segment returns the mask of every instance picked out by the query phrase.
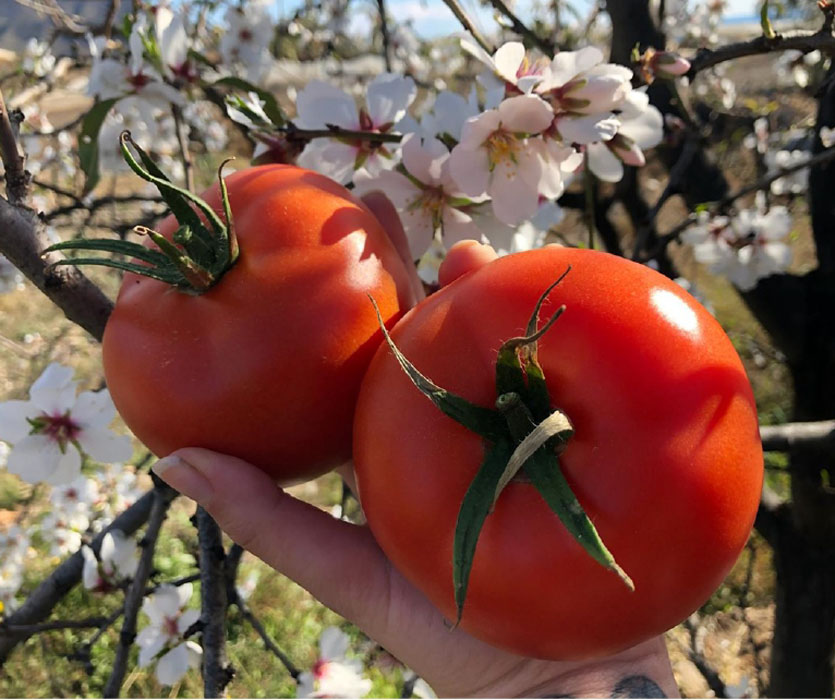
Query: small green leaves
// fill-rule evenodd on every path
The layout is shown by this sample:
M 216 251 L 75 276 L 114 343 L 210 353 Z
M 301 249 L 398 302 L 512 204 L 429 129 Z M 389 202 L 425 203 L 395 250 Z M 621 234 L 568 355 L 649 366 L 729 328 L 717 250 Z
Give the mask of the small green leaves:
M 84 194 L 90 192 L 98 182 L 99 174 L 98 137 L 105 118 L 118 98 L 114 98 L 97 102 L 84 117 L 81 123 L 81 131 L 79 137 L 78 153 L 81 168 L 85 175 Z
M 764 37 L 769 40 L 776 38 L 777 35 L 769 16 L 769 0 L 763 0 L 760 13 L 760 22 Z
M 391 339 L 386 328 L 375 300 L 369 296 L 385 339 L 395 357 L 416 388 L 435 404 L 443 413 L 473 432 L 489 440 L 494 441 L 504 436 L 506 432 L 502 418 L 496 411 L 479 406 L 443 389 L 419 372 L 400 351 Z
M 512 451 L 509 440 L 501 439 L 488 451 L 480 468 L 464 496 L 456 524 L 453 547 L 453 579 L 457 616 L 455 626 L 460 622 L 466 597 L 471 569 L 473 564 L 477 543 L 486 518 L 490 511 L 492 496 Z
M 263 110 L 274 126 L 283 126 L 287 123 L 287 119 L 281 110 L 274 95 L 270 92 L 254 85 L 243 79 L 232 76 L 228 76 L 215 81 L 214 85 L 219 85 L 233 87 L 251 93 L 255 93 L 263 103 Z M 232 95 L 227 97 L 227 102 L 244 113 L 256 124 L 262 120 L 253 112 L 247 108 L 246 104 L 240 97 Z M 264 123 L 264 127 L 269 126 Z

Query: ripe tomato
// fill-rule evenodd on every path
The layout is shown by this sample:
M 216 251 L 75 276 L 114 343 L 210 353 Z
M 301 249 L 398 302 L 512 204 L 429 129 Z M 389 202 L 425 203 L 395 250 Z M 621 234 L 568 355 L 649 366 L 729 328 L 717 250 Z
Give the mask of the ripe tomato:
M 565 477 L 603 541 L 636 586 L 632 593 L 617 576 L 593 560 L 569 534 L 532 485 L 517 477 L 501 494 L 478 539 L 461 625 L 465 630 L 494 645 L 529 657 L 577 659 L 617 652 L 672 627 L 703 603 L 726 575 L 749 536 L 759 499 L 764 471 L 755 402 L 744 370 L 733 346 L 715 319 L 679 286 L 650 269 L 601 252 L 551 247 L 505 257 L 465 276 L 418 305 L 397 324 L 391 336 L 407 359 L 436 384 L 478 405 L 491 408 L 496 400 L 495 367 L 498 348 L 511 337 L 522 335 L 539 296 L 570 264 L 573 270 L 551 293 L 542 311 L 543 320 L 564 303 L 568 309 L 538 343 L 552 406 L 566 413 L 576 431 L 559 459 Z M 363 382 L 355 417 L 354 455 L 360 500 L 372 531 L 392 563 L 452 621 L 456 616 L 452 577 L 453 537 L 460 506 L 488 447 L 483 439 L 443 414 L 413 386 L 385 344 L 378 351 Z
M 382 336 L 367 294 L 379 299 L 386 322 L 392 322 L 413 303 L 405 268 L 377 219 L 345 189 L 322 175 L 290 166 L 270 165 L 239 171 L 226 179 L 241 256 L 211 289 L 200 295 L 183 293 L 162 282 L 132 274 L 126 275 L 103 339 L 104 370 L 110 391 L 121 416 L 140 440 L 159 456 L 185 446 L 200 446 L 231 454 L 257 465 L 284 483 L 311 478 L 350 458 L 352 416 L 361 379 Z M 202 197 L 217 211 L 222 211 L 217 185 Z M 171 216 L 159 228 L 169 238 L 178 225 Z

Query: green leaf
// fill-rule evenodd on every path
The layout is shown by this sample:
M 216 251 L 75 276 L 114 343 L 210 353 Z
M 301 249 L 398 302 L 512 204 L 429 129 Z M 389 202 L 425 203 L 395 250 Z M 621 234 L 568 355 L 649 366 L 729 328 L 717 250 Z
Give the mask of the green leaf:
M 574 538 L 594 560 L 617 574 L 628 588 L 634 591 L 634 582 L 616 562 L 614 557 L 604 544 L 596 529 L 572 491 L 560 468 L 558 458 L 547 446 L 543 446 L 532 455 L 525 463 L 526 473 L 537 490 L 551 509 Z
M 478 472 L 468 488 L 461 505 L 457 520 L 453 544 L 453 583 L 457 614 L 456 625 L 460 622 L 467 593 L 469 579 L 480 534 L 493 502 L 493 496 L 499 479 L 512 452 L 511 443 L 506 439 L 501 439 L 488 451 Z
M 507 432 L 504 421 L 497 411 L 476 405 L 463 398 L 443 389 L 419 372 L 394 344 L 386 328 L 375 300 L 369 295 L 386 342 L 412 383 L 446 415 L 473 432 L 493 442 L 506 436 Z
M 760 13 L 760 21 L 763 34 L 766 39 L 773 39 L 777 36 L 773 26 L 769 17 L 769 0 L 763 0 Z
M 44 253 L 48 253 L 53 251 L 80 250 L 115 253 L 138 259 L 157 267 L 167 267 L 171 262 L 163 253 L 133 242 L 113 239 L 75 239 L 57 243 L 45 249 Z
M 111 108 L 118 100 L 118 97 L 97 102 L 84 117 L 81 123 L 78 150 L 80 166 L 85 175 L 85 180 L 83 192 L 88 193 L 94 188 L 99 179 L 99 168 L 98 137 L 102 124 Z
M 185 286 L 187 282 L 179 271 L 172 265 L 170 271 L 107 258 L 74 258 L 54 262 L 51 266 L 82 265 L 96 265 L 114 268 L 152 278 L 172 285 Z
M 247 81 L 237 77 L 229 76 L 217 80 L 213 85 L 224 85 L 237 88 L 249 92 L 255 92 L 264 103 L 264 111 L 275 126 L 284 126 L 287 122 L 286 118 L 279 107 L 274 95 L 268 91 L 258 87 Z

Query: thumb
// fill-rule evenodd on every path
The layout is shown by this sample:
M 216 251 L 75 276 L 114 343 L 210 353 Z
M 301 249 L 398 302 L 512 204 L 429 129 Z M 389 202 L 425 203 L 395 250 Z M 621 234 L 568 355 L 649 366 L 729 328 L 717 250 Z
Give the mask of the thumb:
M 388 594 L 387 561 L 367 528 L 338 520 L 313 506 L 287 495 L 263 472 L 242 460 L 199 448 L 185 448 L 159 460 L 152 470 L 170 486 L 198 502 L 233 540 L 274 568 L 299 584 L 325 605 L 366 630 L 380 627 L 385 608 L 379 604 Z

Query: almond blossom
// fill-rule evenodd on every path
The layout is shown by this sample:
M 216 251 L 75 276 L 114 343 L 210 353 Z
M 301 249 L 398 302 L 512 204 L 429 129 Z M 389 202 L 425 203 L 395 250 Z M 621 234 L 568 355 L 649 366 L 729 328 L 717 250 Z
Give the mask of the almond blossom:
M 296 125 L 301 128 L 316 130 L 327 129 L 331 125 L 350 131 L 360 131 L 384 134 L 392 132 L 417 94 L 414 80 L 385 72 L 373 80 L 366 91 L 366 107 L 358 109 L 353 98 L 342 90 L 321 81 L 311 81 L 298 95 Z M 362 139 L 318 138 L 308 144 L 297 161 L 299 166 L 319 171 L 344 185 L 352 180 L 354 172 L 363 167 L 372 177 L 396 165 L 396 155 L 390 144 Z
M 83 452 L 95 460 L 104 462 L 128 460 L 132 453 L 130 437 L 114 434 L 108 427 L 116 416 L 115 408 L 107 390 L 77 394 L 77 382 L 73 381 L 73 369 L 54 363 L 49 365 L 31 387 L 29 401 L 15 400 L 0 403 L 0 439 L 13 444 L 8 458 L 7 469 L 30 483 L 45 481 L 51 484 L 62 484 L 79 477 Z
M 785 271 L 791 261 L 791 248 L 782 240 L 789 234 L 792 224 L 791 216 L 784 206 L 775 206 L 766 212 L 755 210 L 742 210 L 734 218 L 701 216 L 698 224 L 690 228 L 683 234 L 682 239 L 693 246 L 694 255 L 697 261 L 706 265 L 713 274 L 725 276 L 742 291 L 749 291 L 755 287 L 760 279 Z
M 136 639 L 139 650 L 138 664 L 141 669 L 147 667 L 167 648 L 167 652 L 161 656 L 157 662 L 155 673 L 157 680 L 163 685 L 173 685 L 183 677 L 188 670 L 199 666 L 203 650 L 195 642 L 184 640 L 183 635 L 200 617 L 199 611 L 194 609 L 183 609 L 192 596 L 193 588 L 191 582 L 178 586 L 163 584 L 153 593 L 144 599 L 142 609 L 149 619 L 149 624 L 140 631 Z
M 521 95 L 504 100 L 497 109 L 486 111 L 465 123 L 460 143 L 453 149 L 450 159 L 451 174 L 463 193 L 471 197 L 477 197 L 486 193 L 491 197 L 494 215 L 505 224 L 513 225 L 534 215 L 537 211 L 540 183 L 544 170 L 550 166 L 532 149 L 528 147 L 530 136 L 541 133 L 551 125 L 553 111 L 549 105 L 534 95 Z
M 406 233 L 413 259 L 418 259 L 425 254 L 438 231 L 444 243 L 447 247 L 458 241 L 466 239 L 480 239 L 481 233 L 465 209 L 474 203 L 462 194 L 450 175 L 450 151 L 437 139 L 422 139 L 416 134 L 408 134 L 402 141 L 402 163 L 405 174 L 397 171 L 384 171 L 376 178 L 367 180 L 360 178 L 357 190 L 359 194 L 376 188 L 384 191 L 398 211 Z
M 275 24 L 269 12 L 271 4 L 270 0 L 250 0 L 244 5 L 230 4 L 224 18 L 227 26 L 221 37 L 219 48 L 223 62 L 226 66 L 243 68 L 246 79 L 252 82 L 260 82 L 273 60 L 269 50 L 269 45 L 274 36 Z
M 83 559 L 82 580 L 85 589 L 96 592 L 108 592 L 115 589 L 121 580 L 132 578 L 135 574 L 139 563 L 140 551 L 135 540 L 128 537 L 120 530 L 111 530 L 104 535 L 100 549 L 98 559 L 90 547 L 85 545 L 81 549 Z
M 302 672 L 298 678 L 297 698 L 362 698 L 371 690 L 372 681 L 362 677 L 362 665 L 359 661 L 345 658 L 349 643 L 348 636 L 336 627 L 328 627 L 322 633 L 319 643 L 319 656 L 310 671 Z

